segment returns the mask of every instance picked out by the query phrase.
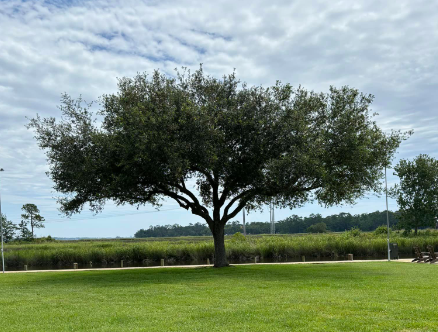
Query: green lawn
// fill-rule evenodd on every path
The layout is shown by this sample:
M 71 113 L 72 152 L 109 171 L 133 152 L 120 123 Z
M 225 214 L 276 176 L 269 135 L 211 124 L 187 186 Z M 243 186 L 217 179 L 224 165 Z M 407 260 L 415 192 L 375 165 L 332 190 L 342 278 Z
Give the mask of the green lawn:
M 308 265 L 275 265 L 239 266 L 222 269 L 206 268 L 183 268 L 74 272 L 54 272 L 0 275 L 0 322 L 2 331 L 340 331 L 438 331 L 438 265 L 389 262 L 371 263 Z

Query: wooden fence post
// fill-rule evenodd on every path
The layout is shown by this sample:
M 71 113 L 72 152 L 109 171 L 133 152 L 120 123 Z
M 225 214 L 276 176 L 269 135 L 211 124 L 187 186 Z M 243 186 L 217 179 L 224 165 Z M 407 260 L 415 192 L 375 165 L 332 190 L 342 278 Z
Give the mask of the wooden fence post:
M 208 257 L 207 260 L 207 265 L 210 265 L 210 261 Z
M 74 263 L 73 265 L 73 269 L 78 269 L 78 263 Z
M 164 259 L 161 259 L 161 266 L 164 266 Z
M 353 254 L 348 254 L 348 260 L 354 261 L 353 260 Z
M 302 262 L 305 262 L 305 256 L 303 256 L 305 255 L 301 256 Z
M 28 266 L 26 265 L 24 265 L 24 270 L 27 271 L 28 270 Z
M 125 267 L 124 266 L 124 262 L 125 261 L 121 260 L 121 268 Z

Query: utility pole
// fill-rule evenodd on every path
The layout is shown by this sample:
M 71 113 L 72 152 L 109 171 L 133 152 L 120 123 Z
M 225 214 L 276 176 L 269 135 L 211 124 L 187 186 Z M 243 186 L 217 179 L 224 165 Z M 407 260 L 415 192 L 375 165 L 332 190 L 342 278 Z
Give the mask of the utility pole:
M 274 203 L 272 206 L 272 222 L 273 234 L 275 234 L 275 224 L 274 209 Z
M 270 226 L 270 234 L 272 234 L 272 204 L 270 201 L 269 206 L 269 212 L 270 220 L 269 218 Z
M 246 237 L 246 230 L 245 215 L 245 208 L 242 209 L 243 213 L 243 233 Z
M 388 198 L 387 179 L 387 172 L 386 170 L 387 168 L 385 164 L 385 185 L 386 203 L 387 221 L 387 236 L 388 254 L 388 261 L 390 261 L 390 238 L 389 221 L 388 202 Z
M 3 235 L 3 218 L 1 210 L 1 190 L 0 192 L 0 223 L 1 241 L 1 249 L 2 267 L 2 272 L 5 273 L 4 255 L 3 242 L 4 242 Z M 0 172 L 2 172 L 5 170 L 1 168 L 0 167 Z
M 275 226 L 274 209 L 274 204 L 272 203 L 270 203 L 270 226 L 271 226 L 270 228 L 271 234 L 275 234 Z

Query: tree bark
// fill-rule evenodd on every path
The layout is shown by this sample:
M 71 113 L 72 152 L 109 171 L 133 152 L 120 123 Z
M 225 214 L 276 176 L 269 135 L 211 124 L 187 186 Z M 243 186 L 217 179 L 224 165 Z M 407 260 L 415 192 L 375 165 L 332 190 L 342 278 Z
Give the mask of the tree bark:
M 212 230 L 214 241 L 215 254 L 214 259 L 214 267 L 224 267 L 229 266 L 228 262 L 227 261 L 224 240 L 224 227 L 225 225 L 221 222 L 215 221 L 213 226 L 211 230 Z

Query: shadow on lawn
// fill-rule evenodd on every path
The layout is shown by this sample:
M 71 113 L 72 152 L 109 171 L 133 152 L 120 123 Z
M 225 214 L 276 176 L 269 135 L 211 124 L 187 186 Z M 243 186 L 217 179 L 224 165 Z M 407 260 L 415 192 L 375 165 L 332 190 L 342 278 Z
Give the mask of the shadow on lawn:
M 218 269 L 212 268 L 177 268 L 161 269 L 113 270 L 66 272 L 53 272 L 18 274 L 11 274 L 7 275 L 10 282 L 16 284 L 38 283 L 42 286 L 54 286 L 59 285 L 76 287 L 81 285 L 94 287 L 131 286 L 136 283 L 144 284 L 175 284 L 179 283 L 190 284 L 197 284 L 207 281 L 214 281 L 220 284 L 248 282 L 254 282 L 262 284 L 273 282 L 283 282 L 288 283 L 293 282 L 299 284 L 303 282 L 324 283 L 335 280 L 347 283 L 356 283 L 366 278 L 387 276 L 396 273 L 400 270 L 410 266 L 401 266 L 395 270 L 389 271 L 383 267 L 385 263 L 362 263 L 358 264 L 297 265 L 245 266 L 236 266 Z

